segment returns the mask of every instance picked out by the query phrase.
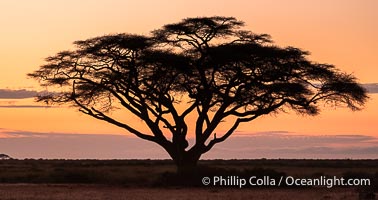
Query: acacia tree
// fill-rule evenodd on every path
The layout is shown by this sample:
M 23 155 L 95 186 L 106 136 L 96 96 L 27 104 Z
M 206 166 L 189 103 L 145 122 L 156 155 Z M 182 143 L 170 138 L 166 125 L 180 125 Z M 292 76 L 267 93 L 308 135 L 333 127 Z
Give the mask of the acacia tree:
M 179 173 L 193 169 L 202 154 L 206 153 L 215 145 L 227 139 L 241 123 L 249 122 L 263 115 L 288 109 L 304 114 L 313 115 L 319 114 L 318 102 L 328 103 L 336 105 L 345 105 L 353 110 L 361 109 L 367 98 L 366 91 L 358 84 L 353 76 L 339 71 L 332 65 L 313 62 L 306 58 L 308 53 L 297 48 L 275 46 L 267 34 L 257 34 L 240 29 L 245 24 L 232 17 L 217 17 L 187 18 L 178 23 L 166 25 L 147 36 L 143 35 L 123 34 L 108 35 L 75 42 L 76 50 L 64 51 L 46 59 L 47 63 L 38 70 L 27 75 L 40 81 L 41 85 L 61 90 L 39 96 L 37 100 L 55 103 L 71 103 L 78 107 L 80 111 L 90 116 L 123 128 L 140 138 L 156 143 L 165 149 L 177 165 Z M 117 120 L 108 112 L 116 106 L 120 106 L 139 118 L 149 127 L 150 132 L 141 132 L 125 121 Z M 217 126 L 226 119 L 234 121 L 229 130 L 218 136 L 214 132 Z M 188 137 L 188 125 L 193 125 L 195 141 L 189 146 Z M 188 123 L 187 116 L 194 112 L 197 117 L 195 123 Z M 177 109 L 179 104 L 186 105 L 184 110 Z

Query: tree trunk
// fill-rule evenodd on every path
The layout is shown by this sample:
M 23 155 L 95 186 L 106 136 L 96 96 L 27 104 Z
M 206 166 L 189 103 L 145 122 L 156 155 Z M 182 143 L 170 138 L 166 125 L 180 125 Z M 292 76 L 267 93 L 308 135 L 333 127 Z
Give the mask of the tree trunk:
M 195 186 L 200 185 L 201 182 L 199 178 L 200 172 L 197 165 L 199 160 L 202 155 L 198 148 L 193 150 L 193 148 L 188 151 L 182 148 L 173 148 L 176 146 L 167 146 L 171 148 L 165 148 L 175 163 L 177 168 L 177 173 L 172 176 L 167 177 L 166 183 L 172 185 L 191 186 Z
M 185 152 L 181 152 L 181 155 L 178 155 L 174 158 L 173 158 L 177 167 L 177 173 L 179 176 L 190 177 L 198 173 L 197 165 L 198 161 L 201 155 L 201 154 L 189 152 L 183 151 Z

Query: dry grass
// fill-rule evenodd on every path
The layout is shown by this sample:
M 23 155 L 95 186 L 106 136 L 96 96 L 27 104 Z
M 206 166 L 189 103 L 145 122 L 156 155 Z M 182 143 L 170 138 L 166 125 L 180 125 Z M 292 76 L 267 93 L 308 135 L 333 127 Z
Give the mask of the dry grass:
M 268 199 L 280 199 L 284 200 L 295 199 L 314 199 L 319 200 L 324 199 L 337 199 L 350 200 L 358 199 L 358 193 L 354 190 L 344 188 L 336 188 L 328 189 L 324 188 L 300 189 L 247 189 L 225 188 L 192 188 L 188 189 L 184 188 L 134 188 L 115 186 L 93 185 L 67 184 L 0 184 L 0 199 L 3 200 L 122 200 L 145 199 L 145 200 L 154 199 L 175 200 L 173 199 L 187 200 L 194 199 L 198 200 L 229 199 L 237 200 L 240 199 L 257 199 L 261 200 Z
M 164 173 L 175 173 L 175 167 L 172 161 L 168 160 L 68 160 L 0 160 L 0 183 L 53 183 L 58 184 L 71 183 L 94 184 L 111 184 L 141 187 L 149 186 L 157 184 Z M 347 173 L 354 173 L 362 178 L 366 178 L 378 174 L 378 160 L 266 160 L 263 159 L 259 160 L 226 160 L 200 161 L 200 165 L 207 168 L 207 171 L 211 172 L 215 175 L 221 175 L 222 171 L 226 175 L 240 175 L 243 171 L 247 171 L 247 176 L 256 175 L 256 169 L 265 169 L 265 171 L 271 170 L 296 177 L 317 177 L 321 175 L 337 176 L 342 177 Z
M 183 181 L 175 176 L 175 168 L 172 161 L 142 160 L 110 160 L 106 161 L 96 160 L 14 160 L 0 161 L 0 200 L 87 200 L 162 199 L 178 199 L 182 200 L 191 199 L 201 200 L 226 199 L 307 199 L 323 200 L 328 199 L 358 199 L 359 193 L 362 189 L 372 192 L 377 192 L 378 178 L 378 160 L 265 160 L 226 160 L 200 161 L 203 172 L 215 175 L 236 175 L 240 176 L 265 175 L 272 177 L 278 174 L 289 175 L 296 177 L 317 177 L 325 175 L 354 178 L 366 178 L 370 177 L 373 182 L 372 187 L 360 188 L 335 187 L 328 189 L 324 187 L 320 188 L 312 187 L 288 187 L 276 188 L 270 187 L 260 188 L 214 187 L 201 186 L 197 187 L 171 187 L 175 181 Z M 203 177 L 202 173 L 199 178 Z

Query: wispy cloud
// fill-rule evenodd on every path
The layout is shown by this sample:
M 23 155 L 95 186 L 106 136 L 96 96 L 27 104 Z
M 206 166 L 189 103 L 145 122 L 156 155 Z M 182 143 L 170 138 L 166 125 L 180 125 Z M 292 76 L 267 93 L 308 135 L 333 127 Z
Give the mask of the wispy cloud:
M 354 134 L 354 135 L 343 134 L 337 135 L 303 135 L 294 133 L 282 132 L 262 132 L 258 133 L 234 137 L 217 146 L 208 155 L 204 155 L 207 159 L 221 154 L 221 158 L 233 158 L 236 154 L 238 158 L 323 158 L 374 158 L 378 158 L 378 138 L 371 136 Z
M 0 99 L 22 99 L 35 97 L 38 93 L 37 91 L 22 89 L 18 90 L 4 89 L 0 89 Z
M 21 89 L 17 90 L 7 89 L 0 89 L 0 108 L 48 108 L 53 107 L 53 106 L 45 104 L 35 104 L 35 102 L 31 98 L 35 97 L 40 94 L 45 93 L 46 93 L 46 91 L 38 92 L 33 90 Z
M 15 90 L 9 89 L 0 89 L 0 99 L 19 99 L 32 98 L 37 96 L 37 95 L 41 93 L 41 92 L 36 91 L 32 90 L 22 89 Z M 369 93 L 378 93 L 378 83 L 367 83 L 361 85 L 366 88 Z
M 370 83 L 368 84 L 364 84 L 362 85 L 366 88 L 369 93 L 378 93 L 378 83 Z
M 209 159 L 237 159 L 260 158 L 340 158 L 378 158 L 378 138 L 372 136 L 360 135 L 348 135 L 344 134 L 336 135 L 303 135 L 281 131 L 271 132 L 263 132 L 247 135 L 232 136 L 226 141 L 215 146 L 209 153 L 205 154 L 202 158 Z M 136 158 L 143 159 L 149 158 L 154 159 L 169 159 L 168 155 L 162 148 L 155 144 L 130 136 L 104 134 L 100 135 L 96 134 L 75 134 L 53 133 L 44 133 L 20 131 L 13 131 L 0 129 L 0 153 L 4 153 L 17 158 L 72 158 L 76 159 L 83 158 L 110 159 L 132 159 Z
M 20 100 L 4 101 L 0 101 L 0 108 L 21 108 L 19 109 L 26 108 L 50 108 L 55 107 L 57 106 L 53 106 L 45 104 L 37 104 L 33 102 L 35 101 L 29 100 L 24 100 L 18 99 Z
M 43 106 L 37 105 L 0 105 L 0 108 L 49 108 L 54 106 L 49 106 L 47 105 Z
M 160 159 L 165 159 L 169 158 L 168 154 L 161 148 L 155 144 L 133 137 L 121 135 L 103 134 L 85 134 L 49 133 L 45 133 L 22 131 L 15 131 L 3 129 L 0 129 L 0 153 L 4 153 L 15 158 L 47 158 L 52 159 L 56 158 L 73 159 L 145 159 L 149 158 Z

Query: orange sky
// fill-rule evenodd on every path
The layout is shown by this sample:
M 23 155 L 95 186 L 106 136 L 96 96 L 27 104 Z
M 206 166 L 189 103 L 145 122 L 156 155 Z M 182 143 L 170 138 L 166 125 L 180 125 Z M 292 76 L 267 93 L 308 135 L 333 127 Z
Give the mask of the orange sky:
M 106 34 L 123 32 L 148 34 L 148 32 L 165 24 L 176 22 L 186 17 L 222 15 L 235 17 L 246 22 L 246 29 L 259 33 L 269 33 L 277 45 L 284 46 L 291 45 L 311 52 L 310 60 L 334 64 L 340 69 L 357 76 L 362 83 L 378 83 L 377 75 L 378 29 L 378 0 L 334 0 L 330 1 L 324 0 L 311 1 L 295 0 L 282 1 L 278 0 L 232 0 L 193 0 L 189 1 L 179 0 L 175 1 L 167 0 L 150 1 L 146 0 L 84 0 L 80 1 L 68 0 L 51 1 L 47 0 L 21 0 L 17 1 L 4 0 L 0 2 L 0 89 L 19 89 L 40 90 L 34 80 L 27 79 L 25 74 L 34 71 L 42 64 L 44 58 L 59 51 L 72 48 L 73 41 Z M 247 125 L 242 125 L 239 130 L 247 133 L 263 131 L 275 131 L 279 130 L 305 134 L 359 134 L 378 136 L 378 94 L 372 94 L 365 110 L 358 112 L 351 112 L 345 109 L 325 108 L 322 114 L 314 118 L 297 116 L 293 114 L 285 114 L 259 119 Z M 63 108 L 0 108 L 0 129 L 45 132 L 88 133 L 123 133 L 123 130 L 85 116 L 71 109 Z M 8 100 L 0 99 L 0 105 L 17 104 L 31 104 L 31 99 L 21 100 Z M 124 117 L 132 123 L 138 123 L 138 119 L 128 116 Z

